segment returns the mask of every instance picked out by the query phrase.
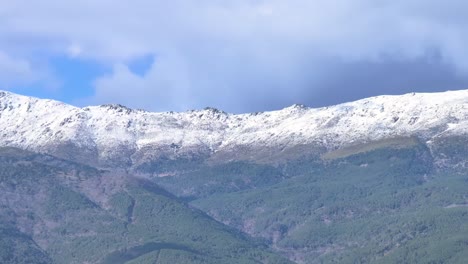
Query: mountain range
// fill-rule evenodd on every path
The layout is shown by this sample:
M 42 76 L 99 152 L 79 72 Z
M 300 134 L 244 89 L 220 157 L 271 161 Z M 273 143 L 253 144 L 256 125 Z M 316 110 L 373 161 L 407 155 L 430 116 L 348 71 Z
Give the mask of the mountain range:
M 380 96 L 323 108 L 310 108 L 298 104 L 278 111 L 241 114 L 231 114 L 212 108 L 182 112 L 150 112 L 132 109 L 116 104 L 80 108 L 56 101 L 23 96 L 0 90 L 0 225 L 1 239 L 0 263 L 356 263 L 462 263 L 468 256 L 468 89 L 439 93 L 414 93 L 396 96 Z

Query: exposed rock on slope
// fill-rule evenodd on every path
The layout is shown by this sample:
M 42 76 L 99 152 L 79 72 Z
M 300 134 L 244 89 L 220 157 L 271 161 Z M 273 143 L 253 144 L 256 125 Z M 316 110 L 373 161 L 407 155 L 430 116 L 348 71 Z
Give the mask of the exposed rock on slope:
M 174 158 L 224 160 L 253 159 L 262 159 L 273 160 L 277 154 L 319 154 L 327 151 L 360 143 L 395 137 L 417 136 L 430 145 L 441 141 L 441 138 L 462 136 L 468 134 L 468 89 L 441 93 L 419 94 L 414 93 L 398 96 L 380 96 L 324 108 L 312 109 L 296 105 L 278 111 L 250 114 L 228 114 L 213 108 L 179 113 L 170 112 L 156 113 L 130 109 L 120 105 L 107 105 L 79 108 L 55 101 L 40 99 L 17 95 L 9 92 L 0 92 L 0 145 L 17 147 L 34 151 L 43 152 L 100 166 L 136 166 L 152 160 Z

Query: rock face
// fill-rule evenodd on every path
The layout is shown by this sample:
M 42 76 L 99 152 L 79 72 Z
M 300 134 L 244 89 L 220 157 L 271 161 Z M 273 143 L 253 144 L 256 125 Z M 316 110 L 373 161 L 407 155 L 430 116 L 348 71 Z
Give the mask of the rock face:
M 105 105 L 80 108 L 55 101 L 22 96 L 8 92 L 0 92 L 0 146 L 8 146 L 46 153 L 103 167 L 115 166 L 130 167 L 160 159 L 198 159 L 218 161 L 223 160 L 274 160 L 277 155 L 300 155 L 319 155 L 328 151 L 359 144 L 388 138 L 416 136 L 432 148 L 441 148 L 437 143 L 444 144 L 444 138 L 456 138 L 465 142 L 468 131 L 468 90 L 437 93 L 415 93 L 398 96 L 380 96 L 323 108 L 314 109 L 296 105 L 277 111 L 247 114 L 229 114 L 212 108 L 178 113 L 170 112 L 156 113 L 130 109 L 120 105 Z

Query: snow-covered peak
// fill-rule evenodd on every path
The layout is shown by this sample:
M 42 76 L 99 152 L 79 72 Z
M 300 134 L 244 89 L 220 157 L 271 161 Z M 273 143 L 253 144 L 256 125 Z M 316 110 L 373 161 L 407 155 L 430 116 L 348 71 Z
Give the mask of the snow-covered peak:
M 183 112 L 167 112 L 157 113 L 130 109 L 121 105 L 105 105 L 80 108 L 55 101 L 33 98 L 0 91 L 0 145 L 20 147 L 37 151 L 52 152 L 63 146 L 72 146 L 84 149 L 102 159 L 113 159 L 121 156 L 148 155 L 181 155 L 201 152 L 208 154 L 238 151 L 240 149 L 270 148 L 280 151 L 297 146 L 312 145 L 327 149 L 332 149 L 363 142 L 392 137 L 417 135 L 426 141 L 441 135 L 468 134 L 468 90 L 437 93 L 414 93 L 397 96 L 379 96 L 333 106 L 313 109 L 298 104 L 276 111 L 248 114 L 229 114 L 213 108 Z

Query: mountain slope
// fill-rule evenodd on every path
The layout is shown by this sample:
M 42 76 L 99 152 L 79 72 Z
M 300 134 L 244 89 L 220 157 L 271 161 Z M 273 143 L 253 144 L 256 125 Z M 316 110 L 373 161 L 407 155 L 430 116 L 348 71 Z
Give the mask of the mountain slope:
M 4 148 L 7 171 L 20 171 L 5 176 L 1 185 L 1 225 L 16 230 L 6 244 L 20 234 L 25 240 L 5 252 L 33 252 L 32 256 L 43 262 L 52 259 L 60 263 L 82 262 L 83 251 L 91 263 L 144 263 L 151 262 L 228 263 L 238 258 L 246 262 L 287 263 L 266 249 L 264 245 L 298 263 L 461 263 L 467 258 L 468 144 L 468 90 L 441 93 L 375 97 L 325 108 L 311 109 L 297 105 L 279 111 L 234 115 L 211 109 L 178 113 L 152 113 L 114 105 L 79 108 L 54 101 L 37 99 L 0 91 L 0 146 L 11 146 L 53 155 L 59 158 Z M 254 242 L 241 234 L 248 234 L 263 242 Z M 58 243 L 64 236 L 68 244 Z
M 271 242 L 274 248 L 298 263 L 462 263 L 468 256 L 468 191 L 468 175 L 465 169 L 435 169 L 429 149 L 423 144 L 402 144 L 395 147 L 380 147 L 344 156 L 325 162 L 318 160 L 295 160 L 283 167 L 282 172 L 286 178 L 282 181 L 259 187 L 213 193 L 195 193 L 198 198 L 192 198 L 193 205 L 207 212 L 218 220 L 258 237 L 262 237 Z M 177 176 L 160 179 L 161 183 L 169 186 L 172 191 L 183 193 L 182 187 L 187 180 L 183 177 Z M 228 182 L 219 182 L 218 187 L 223 188 Z
M 400 96 L 380 96 L 325 108 L 311 109 L 296 105 L 279 111 L 250 114 L 229 114 L 210 108 L 199 111 L 154 113 L 131 109 L 118 105 L 107 105 L 92 107 L 78 108 L 55 101 L 39 99 L 16 95 L 8 92 L 0 92 L 0 144 L 52 154 L 66 158 L 74 158 L 86 163 L 103 166 L 114 166 L 144 168 L 154 160 L 165 159 L 208 160 L 214 162 L 222 162 L 228 160 L 252 160 L 270 162 L 289 156 L 297 157 L 298 152 L 309 155 L 320 155 L 327 151 L 361 143 L 399 136 L 417 136 L 429 143 L 435 142 L 441 137 L 466 135 L 468 131 L 468 90 L 426 94 L 408 94 Z
M 156 263 L 288 263 L 288 261 L 272 253 L 262 243 L 253 241 L 238 231 L 220 224 L 199 210 L 189 208 L 186 204 L 153 183 L 124 173 L 99 171 L 91 167 L 58 159 L 52 157 L 11 148 L 0 148 L 0 244 L 0 259 L 3 263 Z

